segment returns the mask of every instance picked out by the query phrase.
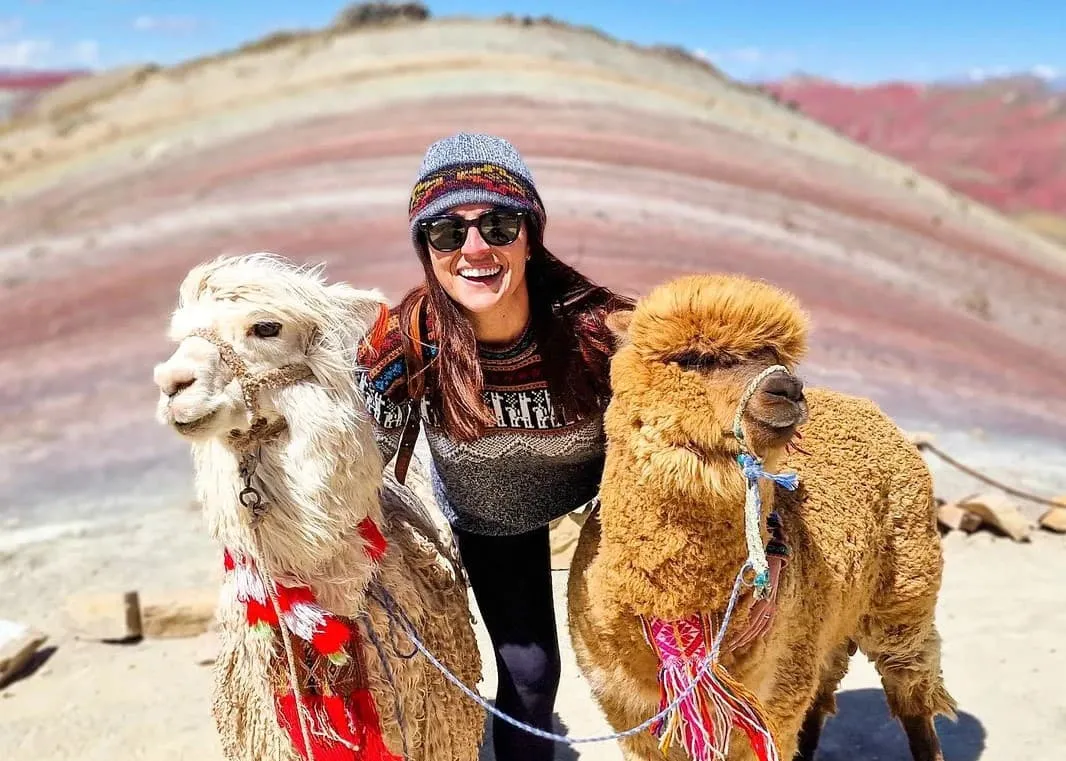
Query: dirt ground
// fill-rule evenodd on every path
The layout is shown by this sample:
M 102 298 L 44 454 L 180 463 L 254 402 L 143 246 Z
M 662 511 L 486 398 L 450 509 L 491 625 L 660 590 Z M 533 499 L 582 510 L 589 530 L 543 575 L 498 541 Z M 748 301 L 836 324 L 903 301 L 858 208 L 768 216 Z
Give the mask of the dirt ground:
M 138 645 L 105 644 L 74 639 L 61 608 L 66 595 L 129 588 L 164 591 L 213 585 L 218 577 L 218 555 L 200 527 L 198 514 L 186 505 L 91 525 L 72 524 L 47 530 L 8 528 L 0 535 L 0 608 L 4 616 L 36 626 L 50 635 L 35 670 L 0 691 L 0 757 L 8 761 L 184 761 L 209 761 L 222 758 L 209 713 L 210 645 L 201 638 L 141 641 Z M 944 673 L 961 710 L 958 723 L 939 722 L 949 761 L 1051 761 L 1059 758 L 1066 738 L 1066 710 L 1059 681 L 1066 668 L 1061 632 L 1066 631 L 1066 609 L 1056 604 L 1066 572 L 1066 542 L 1062 537 L 1039 531 L 1030 543 L 1016 543 L 983 531 L 972 535 L 950 534 L 946 537 L 946 573 L 938 619 L 944 639 Z M 887 713 L 876 673 L 860 654 L 841 688 L 839 715 L 827 724 L 820 761 L 852 759 L 908 760 L 903 734 Z M 563 679 L 558 702 L 558 728 L 577 738 L 601 734 L 608 728 L 577 671 L 564 627 Z M 558 747 L 557 758 L 614 761 L 622 757 L 613 742 Z M 496 682 L 486 634 L 478 624 L 479 639 L 487 666 L 481 692 L 491 699 Z M 564 622 L 566 571 L 555 572 L 558 616 Z

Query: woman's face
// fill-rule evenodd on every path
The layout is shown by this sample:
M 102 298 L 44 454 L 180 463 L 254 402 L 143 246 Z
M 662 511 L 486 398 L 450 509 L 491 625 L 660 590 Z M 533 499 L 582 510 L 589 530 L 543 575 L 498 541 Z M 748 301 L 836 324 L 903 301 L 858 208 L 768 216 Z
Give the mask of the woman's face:
M 528 309 L 525 275 L 529 254 L 528 233 L 524 218 L 507 209 L 498 209 L 488 204 L 464 204 L 453 208 L 433 219 L 425 230 L 433 272 L 446 293 L 465 310 L 482 318 L 491 317 L 494 312 L 508 313 L 518 309 Z M 473 221 L 464 232 L 456 222 L 457 218 Z

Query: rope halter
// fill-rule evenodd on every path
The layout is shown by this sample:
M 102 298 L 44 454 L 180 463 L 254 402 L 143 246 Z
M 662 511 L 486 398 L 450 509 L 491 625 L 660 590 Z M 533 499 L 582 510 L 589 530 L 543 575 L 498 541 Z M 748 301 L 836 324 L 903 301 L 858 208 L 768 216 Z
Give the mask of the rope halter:
M 761 496 L 758 486 L 758 478 L 766 478 L 787 489 L 794 490 L 798 485 L 798 475 L 794 473 L 772 474 L 763 470 L 763 460 L 750 447 L 743 431 L 743 417 L 748 404 L 762 382 L 771 375 L 780 372 L 793 376 L 784 365 L 772 365 L 762 371 L 749 382 L 738 404 L 733 420 L 733 433 L 741 449 L 737 459 L 746 481 L 745 514 L 745 534 L 748 553 L 745 568 L 753 573 L 752 583 L 756 600 L 770 595 L 770 579 L 769 566 L 760 531 L 762 523 L 761 508 Z
M 251 424 L 248 430 L 243 432 L 231 432 L 228 438 L 232 446 L 241 453 L 249 451 L 255 446 L 274 437 L 288 426 L 283 416 L 270 421 L 261 413 L 259 397 L 262 390 L 284 387 L 314 377 L 310 367 L 302 363 L 294 363 L 271 369 L 255 375 L 249 373 L 247 366 L 231 344 L 223 340 L 213 329 L 197 329 L 189 333 L 211 342 L 218 350 L 222 361 L 230 370 L 240 386 L 244 400 L 251 417 Z
M 221 360 L 230 370 L 240 386 L 243 398 L 251 418 L 251 424 L 246 431 L 233 430 L 227 436 L 227 441 L 240 455 L 239 469 L 243 487 L 237 498 L 251 513 L 253 524 L 258 524 L 267 511 L 261 492 L 251 484 L 259 458 L 251 452 L 265 442 L 272 440 L 288 427 L 287 421 L 281 416 L 270 420 L 262 414 L 260 406 L 260 393 L 265 389 L 275 389 L 294 384 L 313 377 L 313 373 L 308 365 L 301 363 L 292 363 L 257 374 L 251 374 L 246 364 L 231 344 L 222 339 L 213 329 L 202 328 L 193 330 L 190 334 L 207 340 L 218 349 Z

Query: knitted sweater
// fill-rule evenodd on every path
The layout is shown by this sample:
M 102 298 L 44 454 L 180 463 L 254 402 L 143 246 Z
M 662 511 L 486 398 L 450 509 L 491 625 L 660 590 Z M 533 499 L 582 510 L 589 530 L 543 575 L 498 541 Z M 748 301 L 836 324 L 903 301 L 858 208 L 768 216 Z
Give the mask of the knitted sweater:
M 553 403 L 531 328 L 507 346 L 478 346 L 484 381 L 482 397 L 495 416 L 495 423 L 475 442 L 456 441 L 441 430 L 441 413 L 425 395 L 417 406 L 431 454 L 430 477 L 435 499 L 449 522 L 460 530 L 489 535 L 510 535 L 532 530 L 589 502 L 598 492 L 604 461 L 604 437 L 601 414 L 578 420 L 567 419 Z M 397 311 L 391 310 L 386 333 L 372 360 L 360 356 L 359 384 L 375 426 L 375 435 L 387 463 L 395 456 L 404 422 L 412 403 L 407 393 L 406 370 Z M 437 350 L 430 332 L 423 353 L 423 361 L 430 364 Z

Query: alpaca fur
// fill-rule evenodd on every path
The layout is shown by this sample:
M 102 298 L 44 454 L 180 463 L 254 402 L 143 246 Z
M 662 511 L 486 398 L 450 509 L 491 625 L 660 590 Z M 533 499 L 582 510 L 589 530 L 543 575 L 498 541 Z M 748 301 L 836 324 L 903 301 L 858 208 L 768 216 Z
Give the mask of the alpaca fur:
M 611 367 L 613 397 L 606 414 L 607 452 L 599 512 L 585 522 L 572 563 L 569 584 L 569 626 L 579 666 L 612 726 L 618 731 L 637 725 L 658 711 L 657 660 L 640 632 L 638 613 L 670 620 L 704 610 L 721 621 L 736 574 L 747 556 L 743 514 L 745 482 L 735 458 L 740 450 L 732 431 L 734 413 L 748 382 L 770 364 L 783 364 L 791 371 L 806 351 L 808 319 L 792 296 L 761 282 L 733 276 L 690 276 L 657 287 L 630 314 L 614 318 L 620 344 Z M 752 398 L 744 419 L 744 435 L 769 472 L 798 471 L 801 486 L 792 493 L 760 478 L 764 515 L 774 508 L 781 514 L 792 554 L 779 582 L 775 623 L 766 636 L 735 651 L 723 646 L 722 665 L 760 698 L 778 738 L 780 759 L 812 758 L 823 717 L 835 711 L 834 693 L 856 645 L 872 660 L 881 675 L 891 711 L 902 720 L 917 758 L 940 759 L 931 719 L 936 712 L 954 717 L 955 704 L 940 679 L 940 642 L 934 620 L 943 562 L 935 518 L 931 476 L 920 454 L 873 402 L 824 389 L 806 390 L 804 402 L 786 402 L 766 391 L 769 378 Z M 621 740 L 625 759 L 663 759 L 655 738 L 646 732 Z M 739 633 L 748 623 L 749 590 L 738 605 L 728 632 Z M 729 759 L 750 759 L 751 752 L 741 733 L 733 735 Z M 784 419 L 801 425 L 800 451 L 785 452 L 796 426 L 773 428 Z M 684 758 L 676 746 L 669 758 Z
M 155 373 L 161 388 L 158 417 L 172 426 L 183 423 L 193 451 L 196 487 L 208 531 L 221 546 L 257 556 L 247 510 L 238 502 L 238 456 L 225 441 L 225 432 L 251 423 L 239 389 L 212 344 L 189 334 L 195 328 L 213 328 L 256 373 L 296 361 L 311 367 L 313 379 L 262 393 L 260 405 L 266 417 L 283 416 L 289 427 L 278 439 L 262 445 L 256 483 L 270 507 L 260 526 L 262 563 L 277 579 L 309 584 L 323 608 L 348 618 L 367 611 L 387 654 L 397 687 L 410 759 L 472 761 L 477 758 L 485 723 L 482 709 L 460 694 L 424 657 L 402 658 L 412 647 L 404 634 L 391 635 L 387 615 L 366 597 L 367 584 L 375 573 L 412 620 L 426 644 L 466 685 L 475 686 L 482 674 L 463 578 L 416 496 L 383 476 L 383 462 L 352 374 L 356 347 L 373 325 L 383 299 L 377 291 L 360 291 L 341 283 L 325 285 L 318 269 L 299 268 L 270 253 L 221 258 L 193 268 L 180 287 L 179 304 L 171 319 L 171 336 L 179 348 Z M 268 679 L 268 661 L 284 663 L 284 648 L 251 635 L 231 577 L 222 586 L 218 612 L 221 646 L 215 669 L 214 712 L 226 758 L 235 761 L 292 761 L 299 756 L 276 720 Z M 393 753 L 403 753 L 395 700 L 376 651 L 365 636 L 365 660 L 385 739 Z M 375 520 L 390 544 L 375 570 L 356 527 L 366 515 Z M 250 326 L 264 319 L 282 324 L 278 336 L 256 337 Z M 181 379 L 192 384 L 175 395 L 168 394 Z

